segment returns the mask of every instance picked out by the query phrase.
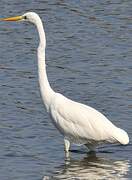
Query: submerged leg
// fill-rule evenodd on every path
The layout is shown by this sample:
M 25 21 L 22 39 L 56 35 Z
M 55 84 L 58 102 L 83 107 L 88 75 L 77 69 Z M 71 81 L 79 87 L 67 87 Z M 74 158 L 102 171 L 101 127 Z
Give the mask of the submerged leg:
M 65 152 L 69 152 L 70 144 L 70 142 L 66 139 L 64 137 L 64 148 Z
M 95 152 L 95 149 L 96 145 L 89 144 L 85 144 L 85 145 L 90 151 L 91 152 Z

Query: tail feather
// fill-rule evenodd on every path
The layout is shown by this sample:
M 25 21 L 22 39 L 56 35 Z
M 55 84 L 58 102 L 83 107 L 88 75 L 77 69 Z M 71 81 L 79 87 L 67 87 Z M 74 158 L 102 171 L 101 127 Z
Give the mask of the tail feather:
M 117 128 L 115 131 L 114 136 L 115 139 L 120 143 L 124 145 L 127 145 L 129 142 L 129 137 L 126 131 L 122 130 L 124 129 Z

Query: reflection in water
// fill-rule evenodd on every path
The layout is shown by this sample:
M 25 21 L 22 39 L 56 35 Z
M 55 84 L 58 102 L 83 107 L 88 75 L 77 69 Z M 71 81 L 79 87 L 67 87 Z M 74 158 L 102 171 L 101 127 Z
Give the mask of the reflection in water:
M 70 159 L 71 160 L 66 160 L 64 165 L 61 165 L 61 166 L 56 169 L 58 169 L 54 174 L 52 177 L 48 177 L 44 176 L 43 180 L 50 179 L 88 179 L 92 180 L 97 179 L 119 179 L 125 177 L 125 174 L 126 176 L 130 166 L 130 165 L 128 160 L 115 160 L 109 159 L 102 157 L 98 157 L 94 154 L 91 154 L 87 156 L 80 160 Z

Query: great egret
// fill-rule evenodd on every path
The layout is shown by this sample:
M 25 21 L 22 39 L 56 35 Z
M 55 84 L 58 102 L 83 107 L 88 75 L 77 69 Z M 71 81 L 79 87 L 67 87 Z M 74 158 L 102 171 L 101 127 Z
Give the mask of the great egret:
M 64 137 L 64 148 L 67 153 L 70 147 L 70 143 L 73 143 L 82 145 L 86 145 L 89 149 L 93 151 L 97 145 L 104 143 L 119 143 L 125 145 L 129 143 L 129 138 L 127 132 L 117 127 L 111 122 L 102 114 L 98 111 L 93 108 L 83 104 L 71 100 L 59 93 L 54 92 L 49 83 L 46 72 L 45 59 L 45 55 L 46 41 L 45 34 L 42 22 L 40 18 L 36 13 L 32 12 L 28 12 L 23 15 L 19 16 L 6 18 L 2 18 L 1 20 L 6 21 L 27 21 L 33 23 L 37 28 L 40 40 L 39 45 L 37 50 L 38 60 L 38 67 L 39 77 L 40 89 L 43 101 L 47 110 L 52 118 L 53 123 L 60 132 Z

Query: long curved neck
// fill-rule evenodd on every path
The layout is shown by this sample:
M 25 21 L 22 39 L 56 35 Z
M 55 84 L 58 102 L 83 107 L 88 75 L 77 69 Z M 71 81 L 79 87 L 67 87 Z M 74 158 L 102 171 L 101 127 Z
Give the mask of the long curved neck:
M 39 20 L 36 24 L 39 35 L 40 41 L 38 48 L 38 54 L 37 52 L 38 58 L 38 67 L 39 79 L 40 89 L 42 97 L 43 100 L 47 110 L 48 112 L 50 104 L 53 94 L 55 93 L 50 86 L 50 84 L 49 84 L 46 71 L 45 56 L 46 41 L 45 34 L 42 22 L 39 18 Z

